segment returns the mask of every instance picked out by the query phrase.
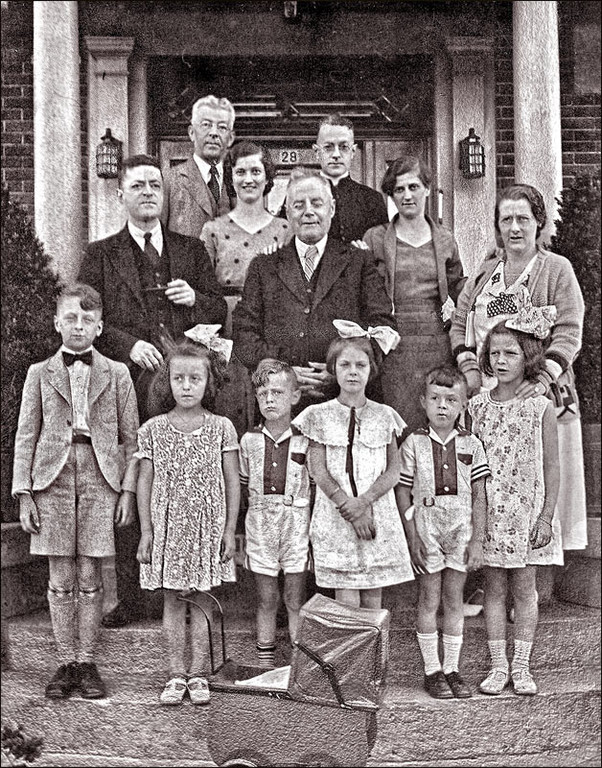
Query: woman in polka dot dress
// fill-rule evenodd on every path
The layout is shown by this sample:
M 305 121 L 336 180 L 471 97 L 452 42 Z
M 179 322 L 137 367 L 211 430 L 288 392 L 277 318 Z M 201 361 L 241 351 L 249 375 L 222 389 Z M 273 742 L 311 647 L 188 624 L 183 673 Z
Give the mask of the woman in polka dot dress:
M 230 151 L 233 187 L 237 197 L 236 208 L 229 213 L 205 224 L 201 234 L 201 238 L 210 256 L 218 281 L 223 288 L 228 306 L 228 316 L 223 334 L 230 339 L 232 313 L 241 296 L 249 265 L 255 256 L 266 249 L 283 246 L 291 237 L 288 222 L 269 213 L 264 206 L 264 196 L 272 189 L 275 170 L 267 150 L 254 143 L 245 141 L 237 144 Z M 216 411 L 229 417 L 234 424 L 240 437 L 253 426 L 255 402 L 247 371 L 234 355 L 226 375 L 226 382 L 216 401 Z

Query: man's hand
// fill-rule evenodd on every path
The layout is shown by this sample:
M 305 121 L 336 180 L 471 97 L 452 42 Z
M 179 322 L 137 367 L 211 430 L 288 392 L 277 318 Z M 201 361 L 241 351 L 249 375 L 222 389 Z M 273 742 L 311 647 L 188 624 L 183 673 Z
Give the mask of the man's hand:
M 465 377 L 467 381 L 467 394 L 469 398 L 470 398 L 479 393 L 481 388 L 482 382 L 482 377 L 480 371 L 474 369 L 466 372 Z
M 184 279 L 175 279 L 168 283 L 165 292 L 166 298 L 176 304 L 190 307 L 194 306 L 196 299 L 195 291 Z
M 30 534 L 38 534 L 40 530 L 40 522 L 39 513 L 33 498 L 30 494 L 19 494 L 19 505 L 20 523 L 23 530 Z
M 369 247 L 367 243 L 363 240 L 354 240 L 350 242 L 352 246 L 362 250 L 369 250 Z
M 152 344 L 143 340 L 138 340 L 133 346 L 130 351 L 130 358 L 135 364 L 144 369 L 154 371 L 159 369 L 163 361 L 163 356 L 156 347 Z
M 324 391 L 334 379 L 332 375 L 326 371 L 326 363 L 310 362 L 308 366 L 293 366 L 301 390 L 304 394 L 317 399 L 323 399 L 325 396 Z
M 136 513 L 136 494 L 131 491 L 123 490 L 119 498 L 114 515 L 114 520 L 117 527 L 123 527 L 129 525 L 134 521 Z

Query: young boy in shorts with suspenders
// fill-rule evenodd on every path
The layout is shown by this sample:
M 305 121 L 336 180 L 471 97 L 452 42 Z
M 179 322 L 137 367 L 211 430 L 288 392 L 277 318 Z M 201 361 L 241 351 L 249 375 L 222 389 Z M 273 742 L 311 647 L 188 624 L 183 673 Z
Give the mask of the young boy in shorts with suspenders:
M 102 331 L 102 300 L 96 290 L 82 283 L 67 287 L 58 298 L 54 324 L 62 339 L 62 346 L 52 357 L 29 367 L 24 387 L 15 445 L 12 493 L 19 498 L 21 527 L 31 535 L 30 553 L 49 557 L 48 603 L 60 665 L 44 691 L 48 698 L 65 699 L 78 688 L 83 698 L 103 698 L 107 691 L 94 662 L 94 649 L 102 613 L 101 558 L 115 554 L 113 526 L 130 523 L 135 512 L 135 462 L 130 473 L 125 473 L 136 446 L 138 415 L 134 388 L 126 365 L 106 358 L 93 348 L 93 342 Z M 76 651 L 76 636 L 79 635 L 79 655 Z

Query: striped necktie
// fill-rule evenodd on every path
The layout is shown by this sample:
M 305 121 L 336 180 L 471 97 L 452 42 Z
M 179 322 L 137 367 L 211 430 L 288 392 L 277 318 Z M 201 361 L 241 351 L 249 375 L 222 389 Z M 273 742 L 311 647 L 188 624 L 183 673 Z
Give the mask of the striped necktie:
M 303 270 L 306 278 L 308 282 L 311 281 L 315 268 L 315 262 L 318 256 L 318 251 L 317 247 L 312 245 L 306 250 L 304 258 Z
M 209 173 L 210 175 L 208 187 L 212 194 L 214 198 L 216 203 L 219 203 L 220 197 L 220 190 L 218 173 L 217 169 L 215 165 L 211 165 Z

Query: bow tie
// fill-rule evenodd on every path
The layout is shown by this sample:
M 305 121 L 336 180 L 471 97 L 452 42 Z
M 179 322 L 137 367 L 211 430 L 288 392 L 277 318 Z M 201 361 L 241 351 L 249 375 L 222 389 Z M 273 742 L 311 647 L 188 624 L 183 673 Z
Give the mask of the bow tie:
M 64 351 L 62 352 L 64 361 L 66 366 L 70 366 L 76 361 L 80 361 L 87 365 L 92 365 L 92 350 L 90 350 L 81 354 L 75 354 L 68 352 Z

